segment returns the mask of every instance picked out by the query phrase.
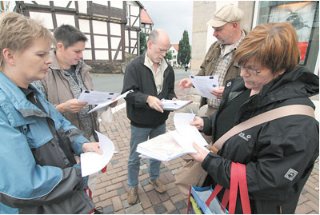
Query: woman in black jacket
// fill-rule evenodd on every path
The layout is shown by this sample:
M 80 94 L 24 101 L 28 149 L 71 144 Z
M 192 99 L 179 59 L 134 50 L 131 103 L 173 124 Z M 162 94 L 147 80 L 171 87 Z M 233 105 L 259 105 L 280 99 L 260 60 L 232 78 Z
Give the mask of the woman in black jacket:
M 246 174 L 252 213 L 294 213 L 301 191 L 311 172 L 315 161 L 319 154 L 319 126 L 317 120 L 311 117 L 303 115 L 292 115 L 261 124 L 246 130 L 230 138 L 216 154 L 211 152 L 206 149 L 195 146 L 198 152 L 191 155 L 202 164 L 203 169 L 209 173 L 204 185 L 211 185 L 220 184 L 227 188 L 229 187 L 231 162 L 238 162 L 246 165 Z M 215 141 L 234 126 L 250 118 L 270 110 L 287 105 L 298 104 L 308 105 L 314 108 L 313 102 L 308 98 L 319 93 L 319 78 L 304 67 L 298 65 L 299 59 L 299 50 L 297 46 L 297 37 L 294 28 L 288 23 L 269 23 L 258 26 L 246 37 L 238 48 L 235 57 L 241 69 L 240 78 L 227 82 L 224 93 L 222 102 L 218 111 L 209 118 L 196 117 L 192 124 L 208 135 L 212 135 L 213 141 Z M 241 212 L 241 207 L 238 201 L 236 212 Z

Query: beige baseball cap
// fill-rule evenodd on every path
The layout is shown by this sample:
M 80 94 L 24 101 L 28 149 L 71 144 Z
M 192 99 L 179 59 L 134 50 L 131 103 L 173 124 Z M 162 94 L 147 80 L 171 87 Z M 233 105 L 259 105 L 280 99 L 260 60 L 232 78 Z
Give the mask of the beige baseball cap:
M 231 4 L 230 5 L 226 5 L 221 8 L 217 11 L 212 19 L 208 21 L 207 25 L 214 27 L 220 27 L 226 24 L 227 23 L 240 21 L 242 19 L 243 15 L 243 11 L 237 7 Z

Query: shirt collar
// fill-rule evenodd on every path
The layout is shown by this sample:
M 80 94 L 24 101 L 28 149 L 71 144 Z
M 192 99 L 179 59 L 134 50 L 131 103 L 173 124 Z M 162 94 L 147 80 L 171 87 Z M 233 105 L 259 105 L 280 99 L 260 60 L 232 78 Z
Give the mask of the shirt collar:
M 241 34 L 241 36 L 239 40 L 234 43 L 229 45 L 221 44 L 220 43 L 221 53 L 223 55 L 225 55 L 237 49 L 237 48 L 242 40 L 244 39 L 245 35 L 244 31 L 242 31 Z

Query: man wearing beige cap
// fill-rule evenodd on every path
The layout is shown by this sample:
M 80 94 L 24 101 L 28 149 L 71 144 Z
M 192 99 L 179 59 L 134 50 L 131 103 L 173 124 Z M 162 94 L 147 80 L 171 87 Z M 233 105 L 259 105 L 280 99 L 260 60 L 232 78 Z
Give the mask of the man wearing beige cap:
M 200 71 L 195 75 L 201 76 L 218 75 L 219 77 L 218 81 L 220 87 L 215 88 L 211 93 L 218 97 L 215 99 L 209 99 L 201 97 L 200 108 L 198 115 L 203 116 L 209 116 L 216 111 L 220 104 L 220 100 L 223 92 L 226 81 L 234 78 L 239 75 L 240 69 L 234 65 L 234 61 L 233 57 L 236 49 L 245 36 L 245 31 L 241 29 L 240 22 L 243 16 L 243 11 L 233 5 L 225 5 L 216 12 L 213 18 L 207 24 L 212 27 L 214 31 L 213 36 L 217 38 L 216 42 L 212 44 L 207 53 L 203 62 L 200 67 Z M 190 78 L 185 78 L 180 81 L 179 86 L 183 88 L 190 88 L 192 85 Z

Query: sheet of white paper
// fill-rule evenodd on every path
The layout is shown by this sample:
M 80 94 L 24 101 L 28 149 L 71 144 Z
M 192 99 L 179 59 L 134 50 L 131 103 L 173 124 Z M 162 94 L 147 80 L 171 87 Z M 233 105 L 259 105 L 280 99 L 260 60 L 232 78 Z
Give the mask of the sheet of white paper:
M 98 135 L 100 147 L 103 152 L 103 154 L 101 155 L 97 153 L 93 152 L 89 152 L 83 153 L 80 156 L 81 169 L 82 173 L 82 177 L 84 177 L 95 173 L 100 171 L 102 169 L 108 164 L 112 157 L 114 153 L 115 149 L 113 142 L 106 136 L 96 131 L 97 135 Z
M 78 99 L 78 100 L 86 102 L 90 105 L 95 105 L 109 101 L 111 101 L 117 97 L 118 95 L 119 97 L 119 93 L 108 92 L 92 91 L 82 91 Z
M 97 110 L 107 106 L 114 102 L 126 97 L 127 95 L 128 94 L 133 92 L 133 90 L 130 90 L 118 96 L 114 99 L 111 101 L 107 101 L 99 104 L 88 112 L 89 113 L 93 112 Z
M 195 114 L 191 113 L 175 113 L 174 118 L 174 124 L 176 129 L 181 136 L 185 137 L 185 139 L 189 141 L 194 142 L 201 146 L 204 146 L 209 145 L 195 126 L 191 126 L 190 124 L 194 118 L 195 116 Z
M 190 124 L 193 120 L 195 116 L 195 114 L 191 113 L 175 113 L 173 118 L 174 122 L 175 127 L 176 126 L 181 125 L 190 125 Z
M 161 101 L 163 109 L 164 110 L 177 110 L 193 102 L 189 100 L 170 100 L 162 99 Z
M 198 130 L 195 126 L 187 125 L 178 125 L 177 127 L 176 125 L 176 129 L 180 135 L 197 144 L 200 146 L 206 146 L 208 145 L 207 141 L 206 141 Z
M 210 93 L 214 88 L 219 87 L 218 80 L 218 76 L 195 76 L 191 75 L 189 76 L 191 80 L 193 85 L 202 97 L 205 97 L 211 99 L 215 98 L 217 97 Z
M 183 148 L 183 152 L 184 154 L 189 153 L 196 152 L 196 151 L 193 146 L 193 142 L 192 139 L 191 139 L 186 136 L 181 135 L 181 134 L 176 131 L 176 132 L 172 134 L 173 137 L 178 144 Z

